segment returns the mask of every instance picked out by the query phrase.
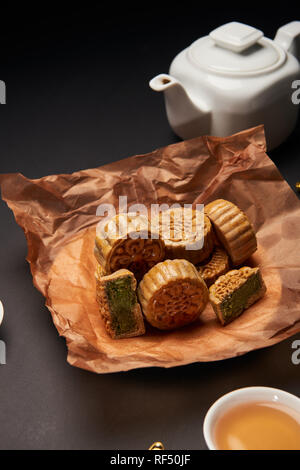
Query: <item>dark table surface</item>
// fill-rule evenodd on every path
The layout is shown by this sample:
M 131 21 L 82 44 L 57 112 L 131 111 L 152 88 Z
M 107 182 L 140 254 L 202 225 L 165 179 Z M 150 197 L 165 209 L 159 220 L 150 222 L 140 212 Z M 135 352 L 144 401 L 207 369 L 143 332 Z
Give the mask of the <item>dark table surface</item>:
M 87 10 L 73 8 L 68 15 L 53 11 L 40 14 L 40 20 L 23 20 L 21 11 L 18 18 L 11 12 L 4 21 L 8 26 L 1 32 L 0 79 L 5 80 L 7 88 L 7 104 L 0 107 L 0 173 L 21 172 L 31 178 L 97 166 L 178 141 L 166 122 L 162 96 L 151 91 L 147 82 L 157 73 L 166 72 L 174 56 L 194 40 L 221 24 L 234 19 L 251 24 L 265 31 L 267 37 L 273 37 L 278 26 L 300 17 L 299 11 L 273 7 L 272 17 L 257 10 L 226 10 L 203 9 L 184 11 L 153 11 L 128 9 L 117 13 L 99 8 Z M 300 367 L 292 364 L 292 343 L 299 335 L 267 349 L 252 352 L 244 356 L 220 362 L 196 364 L 172 369 L 154 368 L 107 375 L 97 375 L 69 366 L 66 361 L 65 339 L 59 337 L 41 295 L 33 286 L 29 268 L 25 260 L 27 250 L 24 236 L 6 205 L 2 203 L 0 207 L 0 296 L 5 306 L 5 318 L 0 330 L 0 337 L 7 345 L 7 364 L 0 366 L 0 449 L 145 449 L 155 440 L 163 441 L 167 449 L 206 449 L 202 433 L 202 421 L 209 406 L 224 393 L 240 387 L 258 385 L 278 387 L 300 396 Z M 270 155 L 292 187 L 300 177 L 300 123 L 292 136 Z

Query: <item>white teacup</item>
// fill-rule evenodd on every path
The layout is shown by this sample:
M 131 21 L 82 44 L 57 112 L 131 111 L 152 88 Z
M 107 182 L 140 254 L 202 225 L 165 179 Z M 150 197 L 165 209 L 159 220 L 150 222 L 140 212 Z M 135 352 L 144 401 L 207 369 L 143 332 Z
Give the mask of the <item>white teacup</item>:
M 204 437 L 207 445 L 210 450 L 218 450 L 215 441 L 215 433 L 216 425 L 220 417 L 226 412 L 239 405 L 252 402 L 271 402 L 283 405 L 300 414 L 300 398 L 287 392 L 278 389 L 266 387 L 257 386 L 255 387 L 249 387 L 235 390 L 221 397 L 211 406 L 206 415 L 204 420 L 203 429 Z

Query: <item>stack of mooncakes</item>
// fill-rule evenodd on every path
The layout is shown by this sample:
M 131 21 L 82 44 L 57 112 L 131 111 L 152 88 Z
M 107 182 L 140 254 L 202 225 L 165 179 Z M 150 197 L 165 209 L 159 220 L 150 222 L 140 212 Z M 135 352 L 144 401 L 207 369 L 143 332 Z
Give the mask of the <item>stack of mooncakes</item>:
M 137 336 L 145 333 L 144 318 L 152 326 L 161 330 L 170 330 L 182 327 L 196 321 L 210 301 L 221 324 L 225 325 L 235 319 L 247 308 L 264 295 L 266 288 L 258 268 L 240 267 L 257 249 L 256 235 L 246 215 L 233 203 L 220 199 L 205 206 L 204 214 L 191 208 L 176 207 L 160 213 L 151 222 L 145 216 L 130 214 L 119 214 L 104 223 L 97 232 L 95 243 L 95 256 L 97 260 L 96 279 L 97 302 L 106 330 L 113 339 Z
M 127 338 L 144 334 L 145 330 L 143 317 L 136 293 L 137 281 L 142 279 L 145 273 L 152 267 L 164 259 L 165 255 L 165 246 L 161 238 L 152 234 L 147 217 L 121 213 L 101 224 L 97 228 L 94 252 L 97 261 L 96 276 L 96 295 L 100 313 L 103 319 L 106 330 L 112 338 Z

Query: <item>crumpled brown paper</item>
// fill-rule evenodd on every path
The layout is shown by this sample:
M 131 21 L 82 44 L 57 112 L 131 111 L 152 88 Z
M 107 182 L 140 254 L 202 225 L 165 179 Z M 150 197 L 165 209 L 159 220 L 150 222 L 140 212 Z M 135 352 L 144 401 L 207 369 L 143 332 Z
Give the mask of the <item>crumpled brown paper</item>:
M 260 126 L 226 138 L 202 137 L 168 146 L 146 155 L 139 155 L 95 169 L 84 170 L 68 175 L 47 176 L 37 180 L 30 180 L 19 174 L 7 174 L 0 177 L 2 196 L 14 213 L 17 222 L 24 230 L 28 244 L 28 258 L 35 286 L 43 293 L 59 334 L 66 338 L 69 364 L 99 373 L 123 371 L 135 368 L 155 366 L 170 367 L 200 361 L 213 361 L 240 355 L 249 351 L 274 344 L 300 331 L 300 203 L 265 152 L 264 128 Z M 170 332 L 160 332 L 148 326 L 146 336 L 112 341 L 106 334 L 98 310 L 95 298 L 94 260 L 93 251 L 95 227 L 100 218 L 95 215 L 99 203 L 118 203 L 118 196 L 128 196 L 128 204 L 143 203 L 148 206 L 152 203 L 205 203 L 221 197 L 238 204 L 248 215 L 256 230 L 259 248 L 249 263 L 253 265 L 259 264 L 267 286 L 267 295 L 227 327 L 221 327 L 216 319 L 209 304 L 198 322 L 181 330 Z

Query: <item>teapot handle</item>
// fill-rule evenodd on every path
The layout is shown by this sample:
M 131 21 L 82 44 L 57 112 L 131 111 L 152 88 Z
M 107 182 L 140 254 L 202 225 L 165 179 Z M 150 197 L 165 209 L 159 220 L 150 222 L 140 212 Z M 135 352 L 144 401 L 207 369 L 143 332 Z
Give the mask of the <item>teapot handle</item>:
M 300 21 L 293 21 L 279 28 L 276 34 L 274 41 L 297 58 L 300 62 Z

